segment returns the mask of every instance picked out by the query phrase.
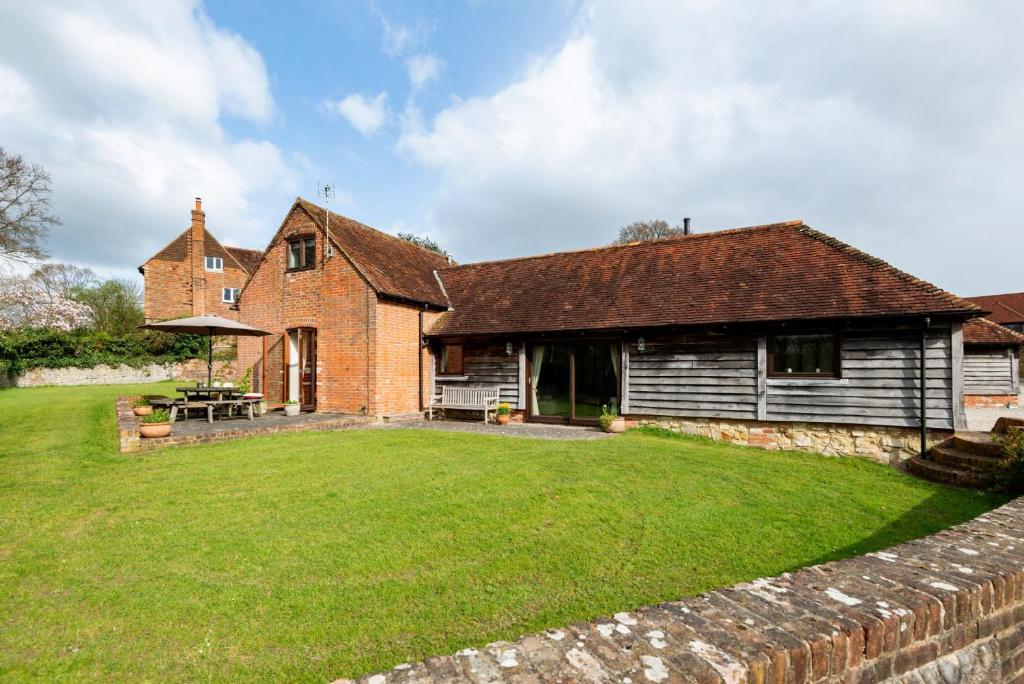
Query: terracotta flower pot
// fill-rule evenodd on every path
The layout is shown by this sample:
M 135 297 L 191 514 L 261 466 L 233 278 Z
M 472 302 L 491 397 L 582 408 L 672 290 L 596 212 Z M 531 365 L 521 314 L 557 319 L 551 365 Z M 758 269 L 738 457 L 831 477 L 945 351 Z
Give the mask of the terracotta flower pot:
M 612 433 L 621 433 L 625 431 L 626 427 L 625 419 L 621 416 L 613 419 L 609 425 L 605 432 Z
M 150 415 L 153 410 L 152 406 L 142 406 L 138 407 L 134 407 L 133 409 L 135 416 L 143 416 Z
M 171 431 L 171 425 L 168 421 L 163 423 L 140 423 L 139 430 L 141 437 L 146 438 L 156 438 L 165 437 L 169 435 Z
M 507 414 L 498 414 L 496 417 L 497 424 L 501 425 L 505 425 L 509 423 L 510 416 Z

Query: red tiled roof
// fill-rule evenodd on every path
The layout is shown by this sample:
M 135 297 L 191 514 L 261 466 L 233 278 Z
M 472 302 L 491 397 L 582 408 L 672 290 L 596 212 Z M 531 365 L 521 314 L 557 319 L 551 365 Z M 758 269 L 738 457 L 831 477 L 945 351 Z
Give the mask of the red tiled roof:
M 247 273 L 251 275 L 259 265 L 262 259 L 263 251 L 224 245 L 224 249 L 231 254 Z
M 1024 292 L 1019 293 L 1013 293 L 971 297 L 964 298 L 992 313 L 987 318 L 999 324 L 1014 323 L 1024 323 Z
M 377 292 L 383 295 L 446 307 L 448 303 L 433 271 L 450 265 L 446 257 L 338 214 L 330 212 L 330 227 L 332 238 Z M 322 227 L 325 223 L 326 213 L 324 209 L 302 198 L 297 198 L 296 203 L 305 209 Z
M 977 315 L 978 307 L 797 221 L 616 246 L 446 268 L 439 272 L 454 310 L 443 314 L 430 330 L 430 335 L 462 335 L 594 329 L 616 329 L 672 325 L 937 314 Z
M 978 318 L 965 322 L 963 330 L 965 344 L 1001 345 L 1012 346 L 1024 346 L 1024 335 L 1020 334 L 986 318 Z

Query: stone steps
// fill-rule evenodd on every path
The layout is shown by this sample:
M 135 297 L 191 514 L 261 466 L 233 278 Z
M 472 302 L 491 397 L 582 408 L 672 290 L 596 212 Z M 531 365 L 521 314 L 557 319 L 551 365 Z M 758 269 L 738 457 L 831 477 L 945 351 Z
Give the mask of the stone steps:
M 956 486 L 976 488 L 987 488 L 995 483 L 1001 464 L 1002 448 L 992 433 L 978 432 L 958 432 L 953 437 L 929 449 L 928 458 L 915 457 L 906 462 L 906 468 L 910 473 L 929 481 Z

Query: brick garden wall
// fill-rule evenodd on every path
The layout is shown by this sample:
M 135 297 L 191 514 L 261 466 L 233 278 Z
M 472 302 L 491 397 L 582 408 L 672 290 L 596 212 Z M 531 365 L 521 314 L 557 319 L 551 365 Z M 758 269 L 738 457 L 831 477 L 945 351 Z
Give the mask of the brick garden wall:
M 1018 395 L 977 395 L 965 394 L 965 408 L 998 408 L 1017 407 L 1019 400 Z
M 811 567 L 697 596 L 523 637 L 397 667 L 359 680 L 368 684 L 407 682 L 698 682 L 706 684 L 805 684 L 865 684 L 876 682 L 963 684 L 1019 684 L 1024 681 L 1024 500 L 1019 499 L 963 525 L 877 553 Z

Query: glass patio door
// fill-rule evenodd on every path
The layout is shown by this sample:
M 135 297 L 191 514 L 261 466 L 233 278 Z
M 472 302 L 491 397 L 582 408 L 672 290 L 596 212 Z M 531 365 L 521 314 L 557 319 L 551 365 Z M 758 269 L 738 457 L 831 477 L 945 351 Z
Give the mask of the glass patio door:
M 602 405 L 617 408 L 619 387 L 619 345 L 613 342 L 586 342 L 572 344 L 560 343 L 531 345 L 528 357 L 528 400 L 530 421 L 591 424 L 596 422 L 601 413 Z

